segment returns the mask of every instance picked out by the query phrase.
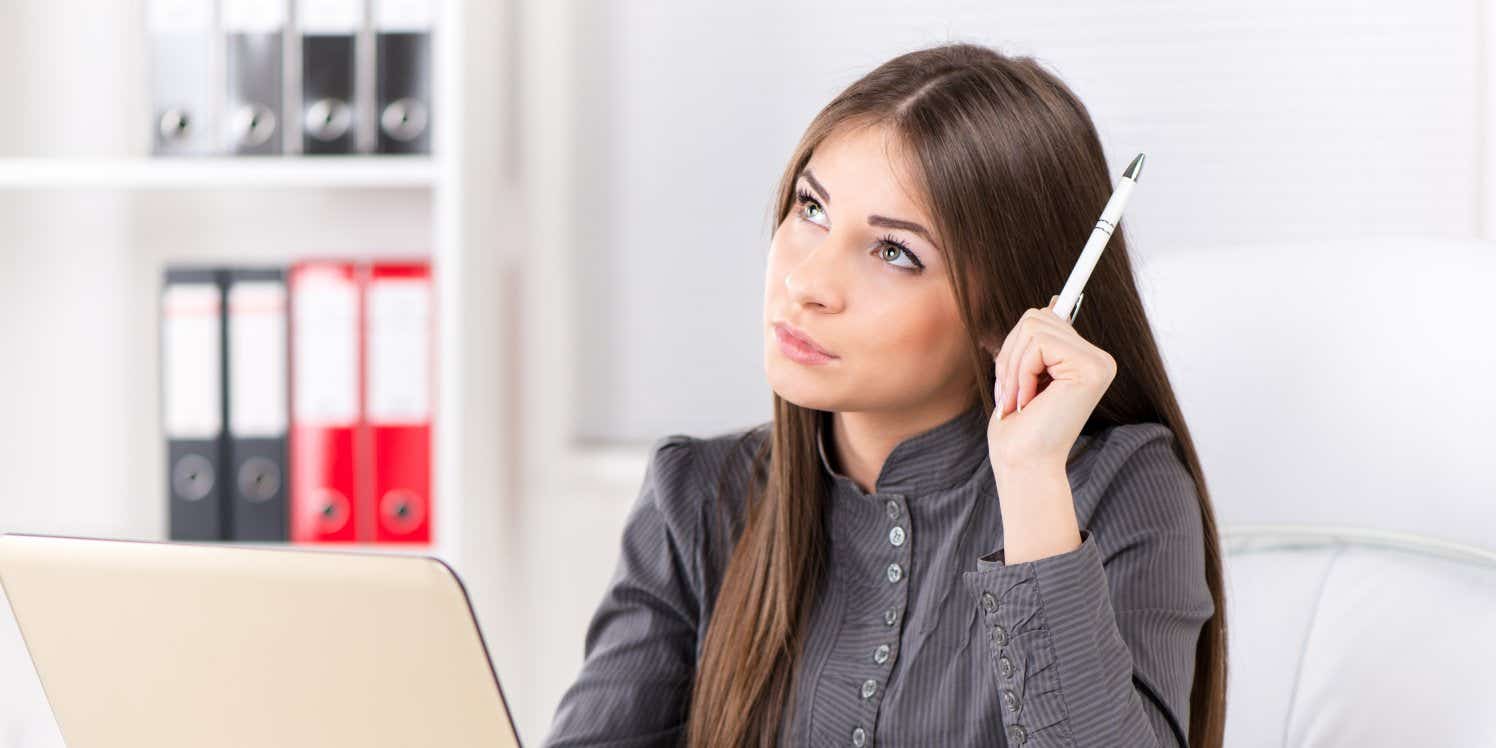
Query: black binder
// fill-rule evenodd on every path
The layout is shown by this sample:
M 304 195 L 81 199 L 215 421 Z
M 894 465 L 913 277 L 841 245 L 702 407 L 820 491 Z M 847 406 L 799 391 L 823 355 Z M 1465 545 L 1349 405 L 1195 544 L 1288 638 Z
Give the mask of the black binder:
M 398 6 L 385 0 L 375 4 L 374 25 L 376 44 L 376 102 L 378 121 L 377 151 L 381 153 L 431 153 L 431 29 L 434 6 L 432 2 L 408 1 Z
M 283 268 L 225 269 L 228 278 L 225 328 L 228 351 L 224 392 L 226 404 L 228 483 L 225 487 L 230 496 L 230 539 L 237 541 L 284 541 L 288 538 L 287 511 L 288 480 L 287 467 L 287 432 L 289 416 L 287 389 L 289 378 L 287 308 L 285 273 Z
M 303 0 L 297 4 L 296 30 L 301 56 L 300 97 L 301 151 L 306 154 L 345 154 L 357 152 L 360 131 L 367 123 L 358 95 L 359 45 L 364 43 L 362 33 L 364 10 L 362 0 Z
M 161 403 L 167 455 L 166 474 L 170 540 L 221 540 L 230 536 L 229 495 L 225 489 L 225 401 L 223 397 L 226 365 L 224 301 L 225 277 L 214 268 L 169 267 L 165 270 L 161 302 Z

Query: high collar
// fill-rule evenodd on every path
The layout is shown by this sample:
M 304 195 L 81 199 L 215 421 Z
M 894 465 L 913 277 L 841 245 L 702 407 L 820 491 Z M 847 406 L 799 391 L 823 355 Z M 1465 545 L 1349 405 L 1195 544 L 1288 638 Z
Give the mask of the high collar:
M 965 410 L 933 428 L 908 437 L 898 443 L 885 460 L 874 486 L 873 494 L 866 493 L 849 477 L 831 468 L 826 449 L 826 435 L 832 415 L 828 412 L 818 419 L 817 445 L 822 467 L 840 489 L 862 496 L 890 493 L 912 494 L 949 489 L 968 482 L 988 457 L 987 423 L 982 404 L 979 400 Z

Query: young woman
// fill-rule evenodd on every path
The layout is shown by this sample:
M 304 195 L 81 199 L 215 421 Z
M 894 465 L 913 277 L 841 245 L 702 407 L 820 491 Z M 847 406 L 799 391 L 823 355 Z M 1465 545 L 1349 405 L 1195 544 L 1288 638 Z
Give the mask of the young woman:
M 1217 533 L 1201 467 L 1137 293 L 1123 233 L 1115 233 L 1086 287 L 1084 310 L 1071 323 L 1036 305 L 1061 288 L 1114 185 L 1094 125 L 1073 92 L 1035 61 L 968 44 L 950 44 L 897 56 L 849 86 L 813 119 L 783 174 L 764 286 L 765 372 L 774 391 L 772 422 L 704 438 L 673 434 L 656 441 L 641 493 L 627 520 L 615 575 L 587 630 L 583 670 L 558 707 L 548 745 L 1219 746 L 1224 722 L 1226 634 Z

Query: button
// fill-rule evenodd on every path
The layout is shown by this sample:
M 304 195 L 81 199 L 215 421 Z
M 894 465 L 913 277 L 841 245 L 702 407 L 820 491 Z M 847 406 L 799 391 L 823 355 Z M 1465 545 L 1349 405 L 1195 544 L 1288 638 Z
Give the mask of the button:
M 984 592 L 981 597 L 982 607 L 988 612 L 995 612 L 998 606 L 996 598 L 989 592 Z
M 1020 725 L 1014 724 L 1008 726 L 1006 733 L 1010 745 L 1020 745 L 1025 742 L 1027 734 L 1025 729 Z
M 886 506 L 888 517 L 892 520 L 897 521 L 902 513 L 899 504 L 894 500 L 889 500 L 886 502 Z
M 899 526 L 894 526 L 889 532 L 889 541 L 894 547 L 902 546 L 905 540 L 905 532 L 903 528 Z
M 884 612 L 884 620 L 886 625 L 891 627 L 896 623 L 898 615 L 897 610 L 890 608 Z
M 867 699 L 871 698 L 876 692 L 877 688 L 877 684 L 875 680 L 869 679 L 862 683 L 861 692 L 862 698 Z
M 903 571 L 901 567 L 898 563 L 891 563 L 887 568 L 887 578 L 890 583 L 897 583 L 902 577 Z
M 1017 712 L 1020 707 L 1019 699 L 1016 693 L 1011 689 L 1004 689 L 1002 693 L 1002 698 L 1005 705 L 1010 712 Z
M 1009 658 L 1005 656 L 1001 656 L 999 662 L 999 668 L 1002 675 L 1006 678 L 1011 678 L 1013 674 L 1014 670 L 1013 664 Z
M 852 744 L 858 748 L 860 748 L 865 745 L 866 739 L 866 735 L 864 729 L 861 727 L 857 727 L 852 732 Z
M 998 646 L 1005 646 L 1008 640 L 1006 629 L 1000 625 L 994 627 L 992 634 L 992 641 Z
M 890 652 L 890 647 L 886 644 L 882 644 L 877 647 L 874 653 L 873 658 L 874 662 L 878 664 L 883 664 L 887 662 Z

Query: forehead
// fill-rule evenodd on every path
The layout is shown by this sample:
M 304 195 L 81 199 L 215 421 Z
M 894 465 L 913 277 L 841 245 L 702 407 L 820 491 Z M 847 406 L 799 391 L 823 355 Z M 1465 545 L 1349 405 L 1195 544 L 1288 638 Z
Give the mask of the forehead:
M 830 194 L 832 205 L 844 211 L 849 209 L 862 214 L 872 213 L 930 224 L 921 206 L 922 189 L 915 169 L 902 142 L 888 127 L 881 125 L 841 126 L 815 147 L 807 165 Z

